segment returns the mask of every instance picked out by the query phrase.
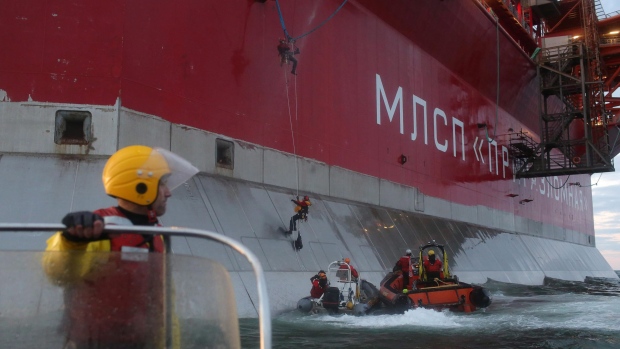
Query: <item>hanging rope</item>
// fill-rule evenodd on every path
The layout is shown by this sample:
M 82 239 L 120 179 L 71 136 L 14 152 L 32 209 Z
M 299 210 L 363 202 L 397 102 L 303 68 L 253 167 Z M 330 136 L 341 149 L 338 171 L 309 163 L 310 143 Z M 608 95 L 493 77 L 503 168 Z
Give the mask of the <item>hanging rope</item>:
M 296 41 L 312 33 L 317 30 L 324 25 L 336 15 L 347 2 L 349 0 L 344 0 L 341 4 L 328 18 L 323 21 L 317 26 L 309 31 L 295 38 L 290 35 L 287 30 L 282 13 L 278 0 L 276 0 L 276 5 L 280 21 L 284 34 L 288 41 Z
M 592 187 L 598 185 L 598 181 L 599 182 L 601 178 L 603 173 L 601 172 L 597 181 L 596 182 L 596 183 L 589 185 L 582 185 L 578 182 L 575 184 L 573 184 L 579 187 Z
M 571 176 L 569 175 L 566 179 L 563 184 L 558 187 L 556 187 L 549 181 L 548 177 L 544 177 L 546 181 L 549 185 L 551 188 L 556 189 L 560 189 L 564 187 L 567 183 Z
M 297 86 L 296 81 L 297 83 L 297 78 L 296 75 L 294 79 L 295 81 L 294 85 L 295 91 L 295 114 L 296 126 L 298 126 L 298 99 Z M 299 159 L 295 153 L 296 174 L 297 182 L 297 195 L 299 195 L 299 168 L 298 163 Z
M 279 3 L 279 2 L 280 1 L 276 0 L 276 5 L 280 21 L 284 34 L 287 39 L 288 40 L 292 38 L 287 31 L 284 21 Z
M 295 158 L 296 176 L 296 184 L 297 182 L 296 194 L 298 197 L 299 193 L 299 178 L 298 161 L 296 151 L 296 143 L 294 133 L 294 129 L 292 119 L 291 107 L 291 103 L 288 90 L 289 90 L 288 82 L 287 73 L 286 69 L 283 69 L 285 82 L 287 102 L 291 135 L 293 146 L 293 153 Z M 298 106 L 297 100 L 296 77 L 295 80 L 295 115 L 296 125 L 298 120 L 297 115 L 297 109 L 298 111 L 297 104 Z
M 279 0 L 276 0 L 276 6 L 281 26 L 286 39 L 291 46 L 291 51 L 294 52 L 293 43 L 298 40 L 312 33 L 320 28 L 333 18 L 343 7 L 347 2 L 349 0 L 344 0 L 338 8 L 333 13 L 311 30 L 295 38 L 290 35 L 287 29 L 279 2 Z M 293 152 L 295 157 L 297 190 L 295 194 L 299 195 L 299 173 L 298 158 L 296 152 L 296 145 L 293 126 L 291 108 L 291 103 L 288 90 L 289 88 L 286 70 L 284 70 L 284 75 L 286 88 L 286 92 L 291 132 L 291 136 L 293 144 Z M 297 87 L 296 83 L 297 79 L 295 77 L 295 120 L 297 126 L 298 118 L 298 106 Z

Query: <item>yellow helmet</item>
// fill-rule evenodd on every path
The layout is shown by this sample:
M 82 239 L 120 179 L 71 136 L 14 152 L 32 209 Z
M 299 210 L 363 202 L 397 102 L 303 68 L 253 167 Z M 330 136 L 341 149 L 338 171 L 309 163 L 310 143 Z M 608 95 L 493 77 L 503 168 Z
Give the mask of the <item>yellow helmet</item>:
M 435 254 L 434 250 L 429 250 L 428 253 L 429 256 L 434 255 L 435 255 Z
M 108 195 L 126 200 L 142 206 L 147 206 L 153 203 L 157 197 L 159 190 L 159 184 L 163 177 L 170 191 L 196 174 L 199 170 L 184 159 L 164 149 L 138 145 L 132 145 L 119 150 L 109 158 L 104 168 L 102 178 L 105 190 Z
M 344 261 L 345 263 L 350 264 L 350 258 L 345 258 Z

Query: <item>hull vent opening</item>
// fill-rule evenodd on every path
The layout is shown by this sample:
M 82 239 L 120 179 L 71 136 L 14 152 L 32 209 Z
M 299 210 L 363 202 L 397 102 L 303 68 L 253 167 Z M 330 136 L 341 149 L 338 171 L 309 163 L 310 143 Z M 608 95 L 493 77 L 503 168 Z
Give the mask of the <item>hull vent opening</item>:
M 91 143 L 93 138 L 92 129 L 92 116 L 90 112 L 84 111 L 57 110 L 55 117 L 55 126 L 54 143 L 61 145 L 86 145 Z
M 232 169 L 234 168 L 234 144 L 233 142 L 217 138 L 216 141 L 216 166 L 221 168 Z

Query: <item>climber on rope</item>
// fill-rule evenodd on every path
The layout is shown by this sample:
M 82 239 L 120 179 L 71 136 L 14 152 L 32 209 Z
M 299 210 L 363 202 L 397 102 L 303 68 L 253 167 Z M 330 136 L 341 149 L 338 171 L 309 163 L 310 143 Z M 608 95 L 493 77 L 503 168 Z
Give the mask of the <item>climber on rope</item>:
M 293 63 L 291 74 L 296 75 L 296 69 L 298 60 L 293 56 L 300 53 L 300 50 L 294 45 L 294 41 L 290 40 L 287 44 L 287 40 L 283 38 L 280 38 L 278 48 L 277 46 L 280 57 L 280 67 L 284 64 L 288 64 L 289 61 Z
M 293 199 L 290 200 L 296 204 L 295 210 L 296 214 L 291 217 L 289 227 L 289 234 L 292 234 L 293 230 L 297 230 L 297 220 L 301 219 L 307 221 L 308 208 L 312 205 L 311 201 L 310 201 L 308 196 L 304 196 L 303 200 L 299 201 L 299 196 L 297 196 L 297 200 Z

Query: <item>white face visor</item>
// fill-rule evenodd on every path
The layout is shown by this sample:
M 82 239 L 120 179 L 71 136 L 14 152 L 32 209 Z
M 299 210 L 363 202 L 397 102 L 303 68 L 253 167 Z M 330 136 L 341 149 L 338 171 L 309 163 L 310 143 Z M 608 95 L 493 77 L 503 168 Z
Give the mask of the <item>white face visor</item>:
M 199 172 L 199 170 L 189 162 L 183 158 L 163 148 L 153 148 L 153 153 L 163 156 L 170 170 L 169 174 L 162 176 L 161 180 L 168 188 L 171 191 L 189 180 L 193 176 Z

